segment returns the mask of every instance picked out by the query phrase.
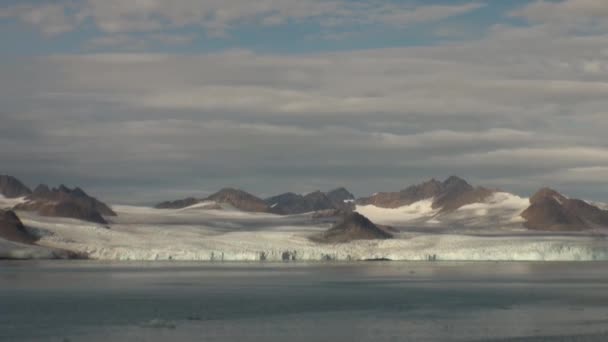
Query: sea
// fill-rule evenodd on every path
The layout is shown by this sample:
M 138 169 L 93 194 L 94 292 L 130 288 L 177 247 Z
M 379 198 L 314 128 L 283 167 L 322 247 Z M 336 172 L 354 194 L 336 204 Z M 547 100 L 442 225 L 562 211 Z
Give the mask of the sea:
M 231 341 L 292 342 L 329 341 L 333 342 L 372 341 L 608 341 L 608 262 L 403 262 L 299 263 L 102 262 L 92 261 L 0 261 L 0 341 L 108 342 L 125 341 L 175 342 L 186 341 Z

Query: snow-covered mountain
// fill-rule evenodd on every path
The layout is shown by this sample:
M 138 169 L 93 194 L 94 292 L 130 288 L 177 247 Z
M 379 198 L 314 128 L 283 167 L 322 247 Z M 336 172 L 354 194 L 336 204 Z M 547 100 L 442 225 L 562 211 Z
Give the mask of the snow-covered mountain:
M 371 205 L 382 208 L 387 208 L 391 209 L 404 207 L 425 200 L 431 200 L 431 208 L 440 211 L 453 211 L 465 205 L 483 202 L 498 191 L 489 189 L 482 187 L 474 187 L 463 179 L 455 176 L 451 176 L 442 182 L 432 179 L 421 184 L 411 186 L 398 192 L 387 192 L 377 193 L 369 197 L 361 198 L 357 200 L 357 204 L 362 205 Z
M 523 228 L 521 214 L 529 205 L 528 199 L 504 192 L 496 192 L 479 202 L 464 205 L 454 210 L 446 210 L 441 207 L 434 207 L 435 199 L 431 198 L 420 200 L 410 204 L 395 208 L 384 208 L 373 205 L 357 205 L 356 211 L 366 216 L 376 223 L 401 226 L 420 227 L 439 227 L 450 228 L 459 227 L 496 229 L 497 228 Z

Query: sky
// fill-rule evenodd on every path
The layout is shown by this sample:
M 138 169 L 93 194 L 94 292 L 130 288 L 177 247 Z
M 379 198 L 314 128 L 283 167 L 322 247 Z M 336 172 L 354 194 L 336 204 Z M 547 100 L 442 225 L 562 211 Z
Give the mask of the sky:
M 604 0 L 511 1 L 357 0 L 3 0 L 0 4 L 0 147 L 1 173 L 15 175 L 34 187 L 37 183 L 77 185 L 105 200 L 116 203 L 152 203 L 162 200 L 205 195 L 227 186 L 239 187 L 263 197 L 287 191 L 302 193 L 345 186 L 360 197 L 379 191 L 395 191 L 428 179 L 459 175 L 472 183 L 528 196 L 542 186 L 551 186 L 571 196 L 608 202 L 608 3 Z

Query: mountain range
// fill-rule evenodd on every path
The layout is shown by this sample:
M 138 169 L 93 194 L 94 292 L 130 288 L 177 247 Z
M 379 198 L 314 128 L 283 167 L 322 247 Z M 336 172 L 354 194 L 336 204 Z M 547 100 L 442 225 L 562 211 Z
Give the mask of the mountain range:
M 72 218 L 97 223 L 104 224 L 108 223 L 105 217 L 116 216 L 116 213 L 106 204 L 93 197 L 89 196 L 85 191 L 78 187 L 71 189 L 63 185 L 52 189 L 48 186 L 44 184 L 38 185 L 33 191 L 16 178 L 11 176 L 0 175 L 0 193 L 6 198 L 22 198 L 21 202 L 14 206 L 14 210 L 19 211 L 31 211 L 43 216 Z
M 311 213 L 333 217 L 346 214 L 353 211 L 364 213 L 374 210 L 378 212 L 378 216 L 408 213 L 412 215 L 412 220 L 424 218 L 424 222 L 434 222 L 441 218 L 450 218 L 444 221 L 449 225 L 457 217 L 463 222 L 468 222 L 471 214 L 465 210 L 477 208 L 473 214 L 478 217 L 491 214 L 483 206 L 492 206 L 500 208 L 500 203 L 496 204 L 496 198 L 502 196 L 520 198 L 499 190 L 472 185 L 460 177 L 452 176 L 442 181 L 434 179 L 393 192 L 380 192 L 367 197 L 357 198 L 343 186 L 327 192 L 317 191 L 303 195 L 289 192 L 263 199 L 239 189 L 225 188 L 209 196 L 198 198 L 188 198 L 160 203 L 154 207 L 160 209 L 234 210 L 243 212 L 262 213 L 281 215 L 297 215 Z M 18 198 L 20 202 L 12 208 L 17 212 L 35 212 L 39 215 L 44 216 L 73 218 L 100 224 L 108 224 L 108 219 L 117 215 L 110 206 L 89 195 L 79 187 L 71 189 L 63 185 L 52 189 L 45 185 L 40 185 L 32 191 L 14 176 L 0 176 L 0 192 L 4 198 Z M 527 206 L 520 208 L 516 206 L 511 209 L 516 213 L 515 221 L 521 220 L 523 227 L 532 230 L 561 231 L 577 231 L 608 227 L 608 211 L 592 203 L 577 199 L 571 199 L 549 188 L 543 188 L 530 198 Z M 422 209 L 426 210 L 426 216 L 416 215 Z M 493 219 L 486 222 L 498 222 L 499 218 Z

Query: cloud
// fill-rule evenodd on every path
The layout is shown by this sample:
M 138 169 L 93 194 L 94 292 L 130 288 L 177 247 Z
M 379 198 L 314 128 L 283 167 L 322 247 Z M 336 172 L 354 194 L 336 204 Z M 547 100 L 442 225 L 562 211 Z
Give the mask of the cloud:
M 522 18 L 535 25 L 541 25 L 547 29 L 580 33 L 583 32 L 604 32 L 608 27 L 606 20 L 608 17 L 608 8 L 604 0 L 577 0 L 549 1 L 539 0 L 512 12 L 510 16 Z
M 195 187 L 209 191 L 225 185 L 242 186 L 257 193 L 269 195 L 281 191 L 305 192 L 344 184 L 361 196 L 376 191 L 400 189 L 424 179 L 458 174 L 480 184 L 529 195 L 539 186 L 557 183 L 572 196 L 606 199 L 600 180 L 608 165 L 608 143 L 603 137 L 608 129 L 608 35 L 586 20 L 565 19 L 600 15 L 564 7 L 584 2 L 535 2 L 514 12 L 526 25 L 496 24 L 478 39 L 431 45 L 335 52 L 275 53 L 235 49 L 206 53 L 148 53 L 144 49 L 160 42 L 183 44 L 197 37 L 183 36 L 165 28 L 205 24 L 214 32 L 229 32 L 236 25 L 248 23 L 271 26 L 294 21 L 314 21 L 323 33 L 347 25 L 412 25 L 418 20 L 433 20 L 476 8 L 480 3 L 447 6 L 374 4 L 368 16 L 361 15 L 369 5 L 336 1 L 277 2 L 281 5 L 269 13 L 267 2 L 233 2 L 222 11 L 203 16 L 183 0 L 170 10 L 160 0 L 119 3 L 117 8 L 89 8 L 85 18 L 109 33 L 90 42 L 97 53 L 39 56 L 0 63 L 0 98 L 2 102 L 0 136 L 4 172 L 20 175 L 30 182 L 70 182 L 116 198 L 166 191 L 173 197 L 182 190 L 190 195 Z M 141 49 L 130 53 L 108 53 L 104 51 L 141 44 Z M 546 19 L 533 13 L 534 6 L 545 6 Z M 398 11 L 416 12 L 424 19 L 410 19 Z M 319 6 L 337 6 L 329 17 Z M 80 13 L 80 7 L 66 9 L 66 13 Z M 149 33 L 122 32 L 142 29 Z M 127 186 L 129 194 L 120 193 Z
M 15 17 L 24 22 L 40 29 L 43 34 L 49 36 L 54 36 L 74 30 L 82 21 L 80 17 L 68 13 L 66 5 L 50 3 L 51 4 L 27 5 L 19 5 L 12 7 L 4 8 L 0 8 L 0 18 L 6 18 Z
M 414 5 L 406 3 L 383 1 L 368 3 L 343 0 L 283 0 L 279 1 L 263 0 L 254 2 L 247 0 L 233 0 L 229 2 L 222 0 L 175 0 L 170 2 L 155 0 L 127 1 L 115 0 L 89 0 L 80 2 L 65 1 L 50 5 L 39 5 L 17 6 L 3 10 L 3 17 L 15 16 L 49 34 L 57 34 L 69 31 L 90 19 L 98 30 L 105 33 L 114 34 L 133 32 L 159 32 L 163 30 L 190 27 L 202 27 L 209 36 L 225 36 L 236 26 L 245 24 L 261 26 L 276 26 L 291 22 L 313 21 L 324 27 L 332 27 L 352 25 L 386 25 L 396 27 L 403 27 L 415 24 L 436 21 L 470 12 L 485 5 L 478 3 L 469 3 L 454 5 Z
M 567 20 L 578 20 L 582 18 L 586 19 L 608 17 L 608 8 L 603 0 L 575 0 L 549 1 L 537 0 L 526 6 L 513 12 L 514 15 L 523 17 L 532 22 L 544 22 L 558 20 L 562 21 Z
M 86 48 L 93 50 L 99 50 L 108 51 L 108 49 L 132 50 L 134 51 L 143 50 L 160 43 L 166 46 L 179 46 L 189 44 L 195 40 L 197 36 L 190 34 L 166 34 L 150 34 L 140 35 L 122 34 L 106 35 L 93 38 L 88 41 L 85 45 Z

